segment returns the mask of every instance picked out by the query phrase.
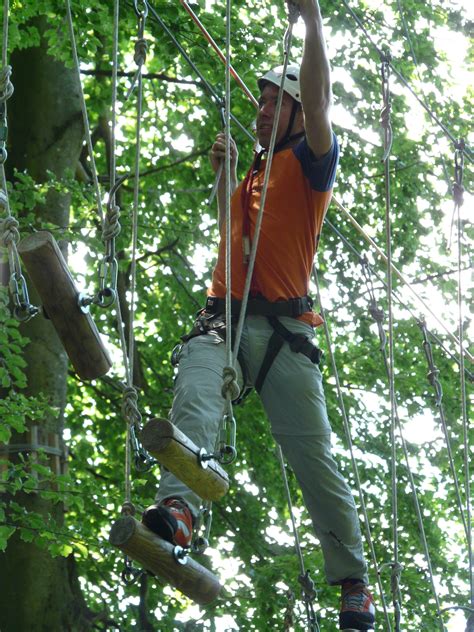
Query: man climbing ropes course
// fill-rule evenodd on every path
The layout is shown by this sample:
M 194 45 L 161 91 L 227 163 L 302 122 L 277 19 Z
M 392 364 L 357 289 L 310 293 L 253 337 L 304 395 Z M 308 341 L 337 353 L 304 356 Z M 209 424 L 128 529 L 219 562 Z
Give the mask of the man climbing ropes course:
M 236 171 L 239 151 L 231 140 L 231 225 L 232 317 L 237 318 L 243 297 L 248 261 L 262 190 L 266 152 L 269 148 L 273 125 L 277 126 L 275 147 L 247 308 L 239 349 L 238 380 L 241 387 L 254 386 L 259 394 L 271 425 L 272 433 L 296 475 L 323 552 L 326 578 L 331 585 L 340 585 L 342 598 L 339 621 L 341 630 L 368 630 L 374 627 L 375 611 L 372 597 L 367 587 L 368 579 L 355 503 L 331 453 L 331 428 L 328 420 L 319 364 L 320 353 L 312 342 L 314 328 L 323 321 L 312 309 L 312 302 L 308 295 L 309 279 L 325 213 L 330 202 L 339 153 L 337 141 L 330 123 L 331 84 L 329 64 L 324 40 L 320 10 L 316 0 L 294 0 L 307 27 L 301 67 L 289 63 L 283 80 L 281 67 L 270 70 L 259 79 L 260 98 L 258 102 L 257 137 L 261 148 L 243 182 L 238 185 Z M 196 444 L 212 453 L 222 415 L 222 374 L 226 364 L 225 341 L 225 177 L 222 169 L 218 187 L 219 223 L 222 237 L 205 308 L 200 313 L 180 352 L 171 421 Z M 170 472 L 163 470 L 155 503 L 145 511 L 142 518 L 144 524 L 166 540 L 181 546 L 189 546 L 200 503 L 200 498 Z M 211 165 L 217 174 L 225 157 L 225 136 L 219 133 L 210 152 Z M 275 120 L 280 84 L 284 90 L 279 119 Z

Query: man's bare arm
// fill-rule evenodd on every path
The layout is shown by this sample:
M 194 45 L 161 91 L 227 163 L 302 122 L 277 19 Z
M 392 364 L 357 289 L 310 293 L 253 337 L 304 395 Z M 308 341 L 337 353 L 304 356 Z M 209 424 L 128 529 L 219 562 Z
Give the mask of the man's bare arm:
M 330 69 L 324 37 L 321 14 L 317 0 L 294 0 L 294 4 L 298 6 L 306 27 L 306 33 L 300 74 L 301 94 L 307 140 L 309 146 L 318 159 L 330 150 L 332 143 L 332 133 L 330 117 L 330 110 L 332 95 Z

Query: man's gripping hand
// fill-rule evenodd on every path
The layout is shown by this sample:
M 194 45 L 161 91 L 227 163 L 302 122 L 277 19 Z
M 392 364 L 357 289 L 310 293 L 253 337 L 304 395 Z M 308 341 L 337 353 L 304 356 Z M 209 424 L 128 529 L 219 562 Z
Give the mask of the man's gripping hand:
M 297 7 L 300 13 L 302 18 L 305 22 L 313 20 L 320 15 L 319 6 L 317 0 L 288 0 L 288 4 L 291 4 Z
M 223 132 L 219 132 L 214 143 L 211 148 L 209 156 L 212 167 L 215 173 L 218 171 L 220 164 L 224 162 L 225 158 L 225 135 Z M 230 160 L 231 172 L 235 173 L 237 167 L 238 157 L 238 150 L 235 142 L 231 137 L 230 142 Z

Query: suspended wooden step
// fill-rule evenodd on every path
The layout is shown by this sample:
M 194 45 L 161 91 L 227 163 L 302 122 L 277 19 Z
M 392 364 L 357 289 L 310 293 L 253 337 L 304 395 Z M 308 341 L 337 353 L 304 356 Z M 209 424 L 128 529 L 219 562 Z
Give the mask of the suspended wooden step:
M 48 231 L 39 231 L 23 239 L 17 247 L 23 262 L 43 305 L 45 314 L 52 322 L 78 376 L 83 379 L 95 379 L 107 373 L 112 364 L 107 351 L 101 340 L 99 333 L 89 313 L 84 313 L 79 304 L 79 294 L 63 256 L 53 236 Z
M 146 450 L 186 485 L 203 499 L 214 501 L 218 500 L 226 494 L 229 488 L 229 480 L 226 472 L 214 459 L 208 460 L 202 460 L 202 449 L 196 446 L 192 441 L 167 419 L 154 418 L 143 429 L 140 436 L 141 441 Z
M 175 587 L 199 605 L 205 605 L 217 598 L 222 587 L 217 577 L 190 557 L 180 558 L 183 549 L 174 546 L 159 537 L 132 516 L 122 517 L 113 524 L 109 538 L 110 543 L 121 550 L 128 556 L 147 570 Z

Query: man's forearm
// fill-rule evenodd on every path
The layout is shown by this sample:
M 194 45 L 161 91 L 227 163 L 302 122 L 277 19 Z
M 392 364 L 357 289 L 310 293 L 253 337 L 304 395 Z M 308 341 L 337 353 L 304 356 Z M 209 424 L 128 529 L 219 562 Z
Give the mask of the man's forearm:
M 301 5 L 302 16 L 306 27 L 306 32 L 303 55 L 300 73 L 301 93 L 302 104 L 305 118 L 305 128 L 309 144 L 314 153 L 318 156 L 322 155 L 330 149 L 332 141 L 332 134 L 329 113 L 332 97 L 330 66 L 323 31 L 322 18 L 317 0 L 304 0 L 304 9 Z
M 330 106 L 332 96 L 330 70 L 326 46 L 324 38 L 322 20 L 318 5 L 314 13 L 305 21 L 306 27 L 306 32 L 300 78 L 301 84 L 302 101 L 305 111 L 324 110 Z

